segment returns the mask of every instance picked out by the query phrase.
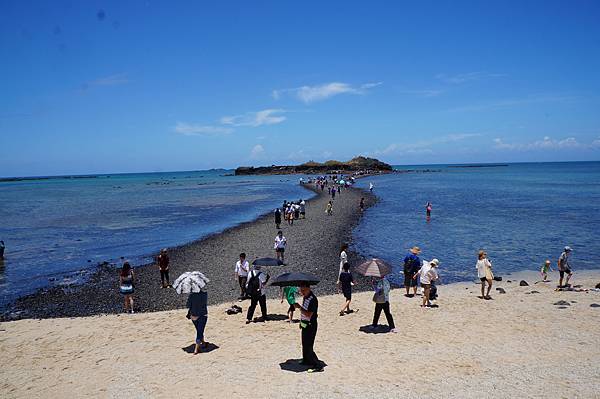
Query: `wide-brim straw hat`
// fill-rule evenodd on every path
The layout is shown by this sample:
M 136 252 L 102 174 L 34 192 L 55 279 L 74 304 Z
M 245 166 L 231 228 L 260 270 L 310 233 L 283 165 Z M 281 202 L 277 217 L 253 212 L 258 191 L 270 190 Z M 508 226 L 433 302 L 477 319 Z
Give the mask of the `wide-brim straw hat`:
M 419 247 L 417 246 L 415 246 L 411 248 L 410 251 L 411 252 L 414 254 L 419 254 L 421 251 Z

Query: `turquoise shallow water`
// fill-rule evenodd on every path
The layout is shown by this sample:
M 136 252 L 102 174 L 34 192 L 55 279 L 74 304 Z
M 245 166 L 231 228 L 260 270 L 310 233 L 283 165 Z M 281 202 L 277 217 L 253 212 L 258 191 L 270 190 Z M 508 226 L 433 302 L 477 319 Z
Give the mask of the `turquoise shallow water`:
M 123 256 L 137 264 L 149 261 L 148 255 L 163 247 L 179 245 L 251 220 L 280 205 L 283 199 L 292 200 L 312 197 L 313 193 L 298 185 L 298 176 L 230 176 L 231 171 L 201 171 L 192 172 L 103 175 L 92 178 L 59 178 L 0 183 L 0 237 L 7 245 L 4 264 L 0 266 L 0 305 L 18 296 L 51 284 L 76 281 L 99 262 L 119 260 Z
M 546 258 L 554 265 L 564 246 L 569 244 L 574 250 L 571 263 L 575 269 L 600 269 L 600 162 L 565 163 L 510 164 L 505 167 L 481 168 L 457 168 L 446 165 L 436 165 L 412 167 L 396 167 L 396 169 L 436 169 L 438 173 L 411 173 L 380 176 L 358 182 L 365 189 L 371 180 L 381 200 L 376 206 L 367 210 L 366 216 L 354 232 L 356 250 L 366 256 L 376 256 L 387 260 L 395 266 L 395 273 L 389 278 L 396 282 L 401 281 L 400 269 L 407 250 L 414 245 L 421 247 L 423 259 L 439 258 L 442 262 L 441 271 L 445 282 L 474 279 L 477 250 L 486 248 L 498 274 L 527 269 L 538 269 Z M 434 204 L 431 221 L 426 220 L 425 205 L 428 200 Z

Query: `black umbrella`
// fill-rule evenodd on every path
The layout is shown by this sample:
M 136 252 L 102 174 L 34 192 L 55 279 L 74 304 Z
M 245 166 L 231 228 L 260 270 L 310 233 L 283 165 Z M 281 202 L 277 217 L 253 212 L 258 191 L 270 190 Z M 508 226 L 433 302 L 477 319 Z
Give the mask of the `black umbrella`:
M 293 272 L 289 273 L 285 273 L 280 275 L 271 282 L 271 285 L 283 287 L 288 286 L 299 286 L 304 284 L 313 285 L 319 283 L 320 279 L 312 274 L 299 272 Z
M 274 258 L 270 258 L 266 257 L 268 258 L 260 258 L 256 259 L 251 263 L 256 266 L 279 266 L 284 264 L 282 261 Z

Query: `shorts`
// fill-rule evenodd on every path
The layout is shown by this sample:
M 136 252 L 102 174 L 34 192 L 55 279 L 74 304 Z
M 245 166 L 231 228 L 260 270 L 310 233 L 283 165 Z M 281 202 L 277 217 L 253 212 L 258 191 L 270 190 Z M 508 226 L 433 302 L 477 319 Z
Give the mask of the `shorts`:
M 290 305 L 288 309 L 288 314 L 289 312 L 293 312 L 295 311 L 295 307 L 294 304 L 290 304 Z
M 285 252 L 285 248 L 276 248 L 276 252 L 280 253 L 284 253 Z
M 485 277 L 481 277 L 480 280 L 482 282 L 484 282 L 488 279 Z
M 559 272 L 560 278 L 563 278 L 565 273 L 568 275 L 571 275 L 572 273 L 571 269 L 569 268 L 568 268 L 564 270 L 560 270 Z
M 343 291 L 343 294 L 346 300 L 351 300 L 352 295 L 351 291 Z
M 431 284 L 425 284 L 421 283 L 421 287 L 424 289 L 429 289 L 431 286 Z
M 416 285 L 416 279 L 413 279 L 415 273 L 411 271 L 405 271 L 404 274 L 404 286 L 407 287 L 415 287 Z

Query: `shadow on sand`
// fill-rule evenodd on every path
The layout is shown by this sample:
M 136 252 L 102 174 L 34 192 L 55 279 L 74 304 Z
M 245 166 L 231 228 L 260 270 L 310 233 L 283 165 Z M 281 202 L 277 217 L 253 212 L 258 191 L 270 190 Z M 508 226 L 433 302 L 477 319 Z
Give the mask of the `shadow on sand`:
M 207 343 L 207 346 L 203 348 L 201 354 L 211 352 L 219 348 L 220 347 L 212 343 Z M 181 349 L 183 350 L 183 351 L 189 354 L 193 354 L 195 349 L 195 344 L 192 344 L 188 346 Z
M 384 325 L 380 325 L 374 326 L 370 325 L 366 325 L 359 328 L 359 331 L 369 334 L 377 334 L 388 333 L 391 331 L 390 330 L 389 326 Z
M 312 366 L 308 366 L 301 363 L 302 359 L 289 359 L 279 364 L 282 370 L 287 371 L 298 373 L 306 372 L 313 367 Z M 326 368 L 327 364 L 321 361 L 322 368 Z

